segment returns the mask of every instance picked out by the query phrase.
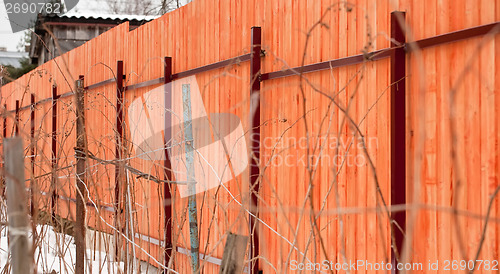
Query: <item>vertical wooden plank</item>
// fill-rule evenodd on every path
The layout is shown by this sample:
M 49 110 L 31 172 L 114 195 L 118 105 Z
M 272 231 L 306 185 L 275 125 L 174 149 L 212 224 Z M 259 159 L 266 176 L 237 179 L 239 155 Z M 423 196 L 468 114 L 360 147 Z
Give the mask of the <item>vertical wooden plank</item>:
M 215 10 L 212 1 L 204 1 L 199 3 L 200 5 L 198 14 L 205 14 L 205 22 L 202 23 L 200 36 L 202 57 L 203 64 L 208 64 L 213 62 L 213 40 L 218 38 L 213 37 L 214 30 L 213 28 L 214 14 Z M 209 84 L 212 74 L 202 74 L 202 76 L 197 76 L 197 78 L 201 91 L 204 104 L 206 108 L 207 112 L 211 112 L 213 103 L 211 94 L 213 93 L 212 87 L 214 83 Z M 216 197 L 212 198 L 208 193 L 207 206 L 205 212 L 201 213 L 203 218 L 201 221 L 200 228 L 205 224 L 209 224 L 213 217 L 214 219 L 212 228 L 217 224 L 216 219 L 218 219 L 218 212 L 213 210 L 216 206 L 217 201 Z M 208 241 L 218 237 L 219 233 L 216 229 L 205 230 L 204 239 L 200 239 L 201 243 L 204 243 L 200 249 L 200 252 L 207 253 L 212 247 Z M 207 271 L 211 266 L 205 262 L 202 265 L 202 271 Z M 211 138 L 206 141 L 211 142 Z M 217 252 L 213 254 L 218 254 Z
M 300 161 L 302 154 L 300 147 L 303 146 L 299 138 L 303 125 L 303 121 L 299 121 L 297 125 L 290 129 L 290 135 L 286 135 L 284 142 L 284 146 L 290 146 L 296 168 L 287 167 L 283 172 L 286 176 L 284 180 L 301 180 L 304 182 L 302 175 L 305 168 L 305 163 Z M 292 25 L 290 28 L 291 38 L 290 66 L 296 66 L 301 65 L 304 49 L 306 36 L 302 33 L 308 30 L 307 21 L 307 16 L 301 16 L 295 18 L 291 15 L 289 15 Z M 299 101 L 299 96 L 298 77 L 292 77 L 289 82 L 294 83 L 286 101 L 283 107 L 288 115 L 287 119 L 295 123 L 299 118 L 302 110 Z M 294 242 L 299 249 L 303 252 L 305 246 L 304 239 L 301 229 L 304 221 L 300 219 L 300 212 L 293 212 L 290 222 L 293 226 L 287 238 Z M 291 193 L 288 195 L 283 195 L 287 205 L 294 206 L 299 201 L 303 202 L 305 194 L 304 189 L 308 186 L 305 184 L 295 184 L 289 189 Z M 269 93 L 273 95 L 267 107 L 273 109 L 272 105 L 286 93 L 287 88 L 281 85 L 280 89 L 276 89 Z M 302 261 L 302 256 L 292 248 L 281 244 L 284 249 L 284 254 L 288 259 L 293 260 Z M 293 10 L 297 15 L 307 10 L 307 1 L 298 1 Z M 284 52 L 279 47 L 279 40 L 272 40 L 268 42 L 264 41 Z M 277 16 L 272 18 L 275 25 L 283 21 Z M 281 79 L 273 81 L 276 85 L 284 83 Z M 271 137 L 280 136 L 280 132 L 272 133 Z M 291 138 L 296 138 L 298 143 L 292 143 Z M 277 177 L 274 186 L 279 186 Z M 275 237 L 271 234 L 267 234 L 270 239 Z M 290 266 L 286 264 L 282 266 L 287 268 Z M 278 261 L 277 255 L 273 260 Z M 272 70 L 277 68 L 273 65 Z M 271 3 L 277 2 L 270 0 Z M 275 253 L 280 252 L 276 249 Z
M 480 96 L 483 91 L 479 92 L 469 92 L 481 86 L 483 79 L 474 77 L 475 75 L 481 77 L 479 63 L 477 54 L 470 68 L 471 73 L 465 76 L 463 93 L 465 97 L 464 105 L 465 109 L 465 131 L 457 133 L 464 134 L 464 154 L 460 155 L 465 161 L 464 167 L 466 172 L 466 176 L 463 183 L 467 185 L 467 192 L 465 192 L 468 210 L 480 214 L 481 212 L 482 203 L 486 204 L 488 202 L 480 200 L 482 187 L 481 182 L 481 171 L 483 167 L 481 165 L 481 124 L 480 115 L 481 111 Z M 478 220 L 468 219 L 467 230 L 463 232 L 463 235 L 465 243 L 475 243 L 467 245 L 466 258 L 474 258 L 475 254 L 482 232 L 482 222 Z M 466 27 L 476 26 L 479 22 L 479 10 L 477 2 L 465 1 L 465 23 Z M 476 54 L 476 45 L 481 40 L 477 39 L 468 39 L 465 43 L 465 48 L 466 54 L 465 58 L 466 64 L 462 70 L 470 69 L 466 68 L 471 57 L 470 54 Z
M 452 155 L 449 160 L 452 164 L 452 170 L 451 168 L 453 187 L 451 190 L 453 196 L 452 205 L 457 205 L 457 208 L 466 210 L 467 203 L 465 194 L 467 191 L 467 187 L 464 181 L 464 170 L 465 164 L 463 155 L 465 155 L 464 144 L 464 114 L 465 110 L 464 105 L 464 93 L 463 86 L 459 86 L 456 93 L 454 102 L 447 102 L 454 110 L 451 114 L 451 118 L 455 124 L 455 128 L 459 133 L 451 137 L 456 138 L 456 144 L 452 144 L 451 148 L 455 151 L 459 166 L 454 165 L 454 160 Z M 465 67 L 465 60 L 466 54 L 462 43 L 449 45 L 450 58 L 450 86 L 455 85 L 461 70 Z M 465 27 L 465 0 L 455 0 L 450 7 L 450 31 L 458 30 Z M 453 243 L 452 248 L 452 256 L 453 260 L 460 260 L 464 259 L 462 255 L 463 249 L 458 240 L 457 233 L 457 222 L 461 232 L 461 240 L 465 242 L 464 233 L 464 229 L 467 224 L 466 219 L 459 216 L 454 216 L 458 221 L 452 221 L 452 225 L 453 229 L 452 234 Z M 455 182 L 461 181 L 460 186 Z M 450 132 L 450 136 L 455 133 Z
M 491 141 L 496 144 L 500 143 L 500 98 L 500 80 L 498 77 L 494 77 L 494 99 L 489 99 L 495 107 L 491 114 L 495 119 L 494 121 L 495 125 L 495 129 L 494 140 Z M 496 146 L 496 151 L 489 151 L 496 156 L 493 157 L 494 161 L 491 166 L 494 170 L 491 177 L 494 182 L 498 185 L 499 180 L 500 176 L 500 147 Z M 494 40 L 494 56 L 493 60 L 494 64 L 494 75 L 500 74 L 500 37 L 497 35 Z M 494 258 L 500 258 L 500 229 L 496 229 L 495 232 L 496 242 L 495 240 Z M 500 20 L 500 2 L 496 0 L 495 20 Z M 500 199 L 497 199 L 495 206 L 496 206 L 496 216 L 500 215 Z
M 231 48 L 234 47 L 234 39 L 230 39 L 235 36 L 232 31 L 234 24 L 232 14 L 232 10 L 234 7 L 235 1 L 219 1 L 219 37 L 220 43 L 218 48 L 219 52 L 218 61 L 226 59 L 231 55 Z M 217 112 L 226 112 L 228 101 L 230 95 L 226 94 L 231 92 L 231 77 L 221 76 L 218 81 L 220 86 L 215 91 L 217 96 L 215 101 Z M 232 222 L 232 211 L 226 211 L 222 217 L 224 221 L 221 230 L 224 231 L 228 230 L 229 226 Z M 220 195 L 218 201 L 229 204 L 231 200 L 230 195 Z M 214 132 L 224 132 L 225 125 L 219 123 L 214 130 Z M 227 189 L 232 193 L 237 193 L 232 185 L 228 184 Z M 219 71 L 222 72 L 223 68 Z
M 271 182 L 263 178 L 261 185 L 268 184 L 268 195 L 276 196 L 275 199 L 264 200 L 268 207 L 274 209 L 276 213 L 269 216 L 277 231 L 289 239 L 293 239 L 295 231 L 288 229 L 287 223 L 289 218 L 286 213 L 279 209 L 280 205 L 290 205 L 292 197 L 288 194 L 290 189 L 279 186 L 279 180 L 289 181 L 291 177 L 290 169 L 287 165 L 283 163 L 281 155 L 275 153 L 276 159 L 272 161 L 269 168 L 273 169 Z M 274 145 L 279 144 L 277 139 L 283 131 L 280 120 L 289 113 L 290 99 L 289 95 L 284 93 L 285 88 L 282 80 L 277 80 L 273 86 L 272 96 L 273 100 L 269 104 L 260 106 L 263 114 L 264 108 L 268 108 L 272 109 L 270 117 L 265 118 L 262 114 L 261 121 L 269 119 L 276 122 L 272 122 L 272 134 L 267 136 L 273 136 L 271 143 L 263 138 L 264 147 L 260 152 L 267 157 L 260 157 L 267 162 Z M 278 16 L 280 20 L 273 21 L 273 27 L 263 29 L 275 32 L 278 29 L 282 30 L 277 33 L 279 42 L 276 46 L 279 53 L 279 58 L 283 58 L 290 61 L 290 65 L 296 61 L 291 58 L 293 50 L 291 40 L 298 32 L 297 22 L 292 19 L 292 1 L 288 0 L 284 0 L 279 2 Z M 269 234 L 268 239 L 272 241 L 261 240 L 261 254 L 264 254 L 264 250 L 270 249 L 270 256 L 276 263 L 276 267 L 283 269 L 289 267 L 284 262 L 287 260 L 288 252 L 283 252 L 284 243 Z M 297 89 L 297 85 L 295 77 L 290 79 L 290 91 Z M 287 137 L 285 134 L 283 142 L 286 142 Z M 261 132 L 261 136 L 265 136 L 263 132 Z
M 436 102 L 438 123 L 437 124 L 437 158 L 437 204 L 444 206 L 451 207 L 452 191 L 452 180 L 450 172 L 451 168 L 451 160 L 449 156 L 451 153 L 449 129 L 450 118 L 449 105 L 448 101 L 450 88 L 450 56 L 449 45 L 444 45 L 436 47 L 436 76 L 439 75 L 437 82 L 437 95 Z M 446 260 L 446 258 L 452 258 L 452 236 L 450 232 L 452 229 L 451 214 L 443 212 L 437 212 L 437 235 L 438 255 L 437 259 L 442 260 Z M 450 2 L 447 0 L 441 0 L 437 2 L 437 9 L 438 13 L 436 22 L 437 26 L 437 33 L 441 34 L 449 31 Z
M 420 120 L 425 122 L 424 154 L 422 159 L 421 184 L 421 192 L 425 198 L 423 202 L 430 204 L 436 204 L 437 200 L 437 172 L 436 168 L 437 146 L 437 109 L 436 96 L 437 90 L 436 55 L 436 49 L 434 48 L 428 48 L 423 51 L 423 61 L 426 73 L 422 76 L 425 78 L 425 114 L 423 119 Z M 427 230 L 427 239 L 425 257 L 418 261 L 424 261 L 433 260 L 438 257 L 437 238 L 437 215 L 435 211 L 423 211 L 421 215 L 426 224 Z M 431 37 L 435 35 L 438 22 L 436 1 L 432 0 L 426 0 L 420 7 L 424 11 L 424 21 L 427 22 L 424 26 L 423 32 L 425 37 Z
M 271 46 L 270 50 L 278 57 L 283 56 L 282 41 L 283 32 L 273 31 L 276 29 L 281 29 L 284 23 L 285 23 L 281 16 L 283 1 L 269 1 L 271 4 L 272 19 L 269 25 L 264 30 L 272 33 L 272 40 L 269 42 Z M 276 80 L 269 83 L 269 87 L 273 87 L 268 98 L 270 99 L 269 104 L 265 105 L 265 109 L 272 105 L 266 119 L 272 120 L 276 119 L 276 109 L 281 112 L 283 108 L 277 102 L 280 94 L 282 94 L 281 80 Z M 276 247 L 281 243 L 269 233 L 266 233 L 267 238 L 261 237 L 265 240 L 259 242 L 259 254 L 263 254 L 263 250 L 270 250 L 267 253 L 268 258 L 275 262 L 279 262 L 279 250 L 270 247 Z M 264 175 L 267 177 L 266 183 L 259 186 L 264 195 L 273 195 L 272 188 L 277 185 L 277 177 L 279 174 L 278 165 L 272 164 L 268 174 Z M 274 213 L 268 213 L 265 220 L 267 224 L 276 229 L 278 228 L 276 214 Z M 266 136 L 275 137 L 279 135 L 279 134 L 274 126 L 270 126 L 268 130 L 268 135 Z M 268 206 L 272 208 L 276 208 L 276 200 L 274 199 L 268 201 L 260 201 L 261 205 L 268 203 Z M 264 107 L 260 107 L 261 115 L 264 111 Z M 261 71 L 263 70 L 262 63 L 261 65 Z M 262 122 L 263 117 L 259 118 Z M 275 65 L 270 67 L 274 69 Z M 249 126 L 253 127 L 254 123 Z M 251 107 L 249 111 L 253 111 Z M 251 180 L 249 184 L 253 184 Z M 262 134 L 262 127 L 260 130 Z M 257 139 L 254 135 L 253 138 Z
M 347 27 L 348 23 L 347 12 L 344 5 L 339 5 L 338 34 L 339 39 L 338 46 L 338 57 L 340 58 L 348 56 L 347 45 L 348 47 L 347 36 Z M 347 258 L 346 245 L 346 221 L 347 219 L 345 215 L 340 215 L 337 224 L 338 237 L 337 241 L 338 245 L 337 248 L 341 256 L 340 262 L 345 264 Z M 348 207 L 346 195 L 347 168 L 339 166 L 335 168 L 336 173 L 338 173 L 337 178 L 337 188 L 339 201 L 337 202 L 340 207 Z M 337 99 L 339 103 L 346 104 L 346 92 L 344 89 L 341 94 L 340 91 L 347 85 L 348 79 L 348 72 L 346 67 L 340 67 L 338 70 L 338 84 L 339 88 L 337 92 Z M 337 122 L 338 126 L 338 138 L 337 142 L 347 143 L 346 132 L 347 128 L 343 121 L 345 118 L 345 113 L 339 113 Z M 338 150 L 339 158 L 343 157 L 342 150 L 342 146 L 340 146 Z
M 376 108 L 370 109 L 373 103 L 382 104 L 382 100 L 377 102 L 378 98 L 383 91 L 377 84 L 378 75 L 378 70 L 382 64 L 378 61 L 373 63 L 368 63 L 368 71 L 366 81 L 366 89 L 368 106 L 365 110 L 367 114 L 365 123 L 367 127 L 367 147 L 369 154 L 377 168 L 377 174 L 381 182 L 383 179 L 379 172 L 382 169 L 378 163 L 380 156 L 378 150 L 379 141 L 374 144 L 371 140 L 378 140 L 379 136 L 379 131 L 377 127 L 377 120 L 381 119 Z M 379 49 L 375 33 L 377 33 L 384 29 L 379 27 L 379 17 L 387 17 L 387 14 L 378 14 L 379 3 L 376 1 L 367 1 L 366 11 L 368 12 L 366 20 L 369 27 L 367 30 L 368 38 L 368 43 L 371 43 L 371 48 L 368 44 L 367 50 Z M 377 224 L 377 214 L 368 214 L 366 217 L 366 259 L 370 262 L 380 259 L 377 255 L 377 241 L 380 236 Z M 374 175 L 368 170 L 365 175 L 365 179 L 368 185 L 366 187 L 366 205 L 368 208 L 376 206 L 377 191 L 371 182 Z M 372 269 L 368 269 L 366 273 L 377 273 Z
M 496 134 L 498 131 L 498 117 L 495 112 L 495 103 L 498 97 L 495 93 L 495 79 L 498 79 L 495 69 L 495 58 L 491 58 L 495 55 L 495 47 L 499 48 L 494 39 L 486 44 L 480 52 L 479 61 L 479 70 L 475 72 L 480 88 L 480 106 L 481 138 L 480 149 L 481 171 L 481 214 L 486 215 L 489 201 L 496 188 L 499 167 L 496 158 L 498 154 L 498 141 Z M 481 254 L 484 260 L 491 258 L 498 258 L 498 249 L 496 231 L 498 231 L 498 224 L 492 225 L 490 223 L 487 228 L 483 250 Z M 478 24 L 485 24 L 494 21 L 495 12 L 490 1 L 483 1 L 479 4 L 480 11 Z M 498 216 L 498 209 L 493 208 L 490 216 Z M 483 221 L 481 224 L 482 228 L 486 223 Z
M 334 158 L 330 158 L 330 163 L 331 167 L 329 172 L 330 174 L 328 181 L 331 185 L 329 185 L 332 189 L 327 209 L 332 209 L 338 207 L 336 206 L 339 201 L 336 196 L 334 183 L 337 184 L 336 178 L 338 179 L 337 175 L 339 163 L 335 154 L 335 149 L 336 141 L 339 141 L 337 137 L 337 133 L 340 129 L 339 123 L 340 115 L 338 111 L 332 110 L 334 114 L 332 118 L 332 130 L 328 144 L 330 155 Z M 329 239 L 332 243 L 329 247 L 329 254 L 339 254 L 339 239 L 337 235 L 339 234 L 338 225 L 340 216 L 336 216 L 337 220 L 332 224 L 329 225 Z M 337 41 L 339 41 L 339 13 L 338 8 L 334 8 L 331 12 L 331 21 L 329 25 L 331 30 L 330 39 Z M 332 69 L 328 72 L 328 76 L 330 84 L 328 85 L 333 92 L 338 92 L 340 88 L 339 83 L 339 69 Z M 334 43 L 328 43 L 330 46 L 330 54 L 328 59 L 334 59 L 339 57 L 339 42 Z M 336 263 L 342 261 L 341 256 L 336 256 L 329 259 Z M 326 1 L 326 8 L 330 5 L 329 1 Z
M 354 120 L 358 125 L 365 139 L 365 142 L 368 142 L 367 125 L 366 123 L 359 124 L 363 118 L 367 110 L 367 98 L 369 93 L 373 93 L 368 89 L 369 63 L 367 62 L 356 66 L 357 71 L 361 71 L 359 75 L 356 79 L 356 83 L 353 85 L 358 85 L 358 89 L 356 92 L 356 107 Z M 358 144 L 361 141 L 353 140 L 353 145 L 355 145 L 356 151 L 352 162 L 356 170 L 356 186 L 357 197 L 356 206 L 367 208 L 367 189 L 368 185 L 364 182 L 371 182 L 367 177 L 368 165 L 364 165 L 363 162 L 359 161 L 358 155 L 363 155 L 365 164 L 368 162 L 363 150 Z M 368 16 L 366 6 L 366 1 L 359 1 L 355 10 L 356 18 L 356 43 L 359 54 L 359 50 L 367 47 L 369 38 L 367 30 Z M 356 227 L 356 244 L 357 246 L 356 259 L 367 260 L 367 214 L 360 214 L 356 216 L 357 229 Z M 365 143 L 367 149 L 369 149 L 369 144 Z
M 346 38 L 347 42 L 346 49 L 347 56 L 356 55 L 359 49 L 357 43 L 357 32 L 356 27 L 358 19 L 355 12 L 361 7 L 349 3 L 345 3 L 344 8 L 346 13 L 347 23 Z M 351 117 L 356 122 L 356 101 L 359 97 L 355 94 L 359 77 L 355 76 L 357 72 L 357 65 L 346 66 L 347 76 L 347 80 L 345 94 L 345 106 L 350 106 L 349 112 L 346 115 Z M 350 260 L 357 257 L 358 249 L 356 235 L 358 223 L 354 214 L 345 214 L 346 257 Z M 356 180 L 357 170 L 356 165 L 347 163 L 344 168 L 346 169 L 346 177 L 345 198 L 347 207 L 356 207 L 358 186 L 354 183 L 350 183 L 352 179 Z M 349 144 L 353 139 L 355 132 L 347 117 L 345 121 L 345 144 Z M 356 146 L 351 148 L 350 153 L 357 154 L 359 151 Z M 347 148 L 343 148 L 345 157 L 350 158 L 347 152 Z M 354 79 L 351 83 L 350 81 L 354 76 Z M 353 144 L 358 144 L 355 140 Z
M 328 115 L 324 110 L 323 104 L 326 100 L 313 89 L 311 85 L 306 84 L 308 103 L 307 110 L 312 110 L 316 108 L 316 110 L 311 112 L 308 118 L 309 128 L 310 132 L 308 136 L 312 137 L 309 144 L 311 148 L 310 155 L 312 156 L 310 162 L 312 174 L 308 174 L 312 179 L 313 188 L 312 191 L 313 196 L 312 209 L 316 211 L 320 208 L 321 198 L 321 178 L 322 162 L 320 158 L 321 134 L 320 124 L 325 114 Z M 326 242 L 321 233 L 320 221 L 316 219 L 315 213 L 309 217 L 315 235 L 316 247 L 315 253 L 312 257 L 312 261 L 322 261 L 326 259 L 323 249 Z M 307 50 L 310 55 L 310 63 L 321 62 L 322 35 L 324 27 L 316 27 L 312 33 L 310 48 Z M 322 17 L 321 1 L 312 1 L 310 7 L 312 22 L 325 21 Z M 313 86 L 318 84 L 321 88 L 321 73 L 315 73 L 309 77 Z M 286 13 L 291 13 L 289 9 Z M 292 51 L 287 51 L 289 55 Z
M 273 15 L 274 11 L 272 5 L 276 1 L 263 1 L 264 10 L 262 10 L 264 19 L 262 27 L 262 38 L 261 42 L 263 47 L 268 46 L 266 50 L 271 51 L 274 55 L 274 48 L 271 48 L 276 32 L 272 31 L 273 27 Z M 276 251 L 276 250 L 269 247 L 273 245 L 273 239 L 269 237 L 268 231 L 262 229 L 262 234 L 259 235 L 261 240 L 259 244 L 260 254 L 261 255 L 275 263 L 273 255 Z M 261 95 L 261 120 L 265 121 L 269 119 L 271 108 L 267 106 L 272 105 L 272 97 L 274 92 L 263 92 Z M 270 133 L 270 127 L 260 127 L 260 133 L 263 137 L 263 144 L 261 152 L 262 156 L 260 160 L 267 164 L 269 149 L 264 136 L 272 136 Z M 264 179 L 260 188 L 261 195 L 268 195 L 270 181 L 269 174 L 272 168 L 268 168 L 263 175 Z M 247 128 L 252 128 L 252 109 L 248 107 L 247 122 Z M 259 216 L 260 219 L 269 224 L 270 214 L 269 212 L 262 212 Z M 264 62 L 261 63 L 261 71 L 268 71 L 271 64 L 271 62 Z M 249 17 L 260 12 L 259 10 L 249 8 L 247 12 Z M 272 271 L 268 264 L 262 263 L 262 271 L 265 272 Z M 270 89 L 270 87 L 273 81 L 268 81 L 267 83 L 263 83 L 262 90 Z M 250 246 L 248 259 L 253 258 L 251 246 Z M 252 98 L 252 92 L 249 92 L 247 97 L 251 102 Z M 249 82 L 250 86 L 252 82 L 252 75 L 250 72 Z M 252 181 L 250 176 L 248 182 L 251 188 Z M 250 134 L 250 146 L 254 137 Z M 251 54 L 253 50 L 251 43 L 249 49 Z M 252 244 L 253 239 L 251 238 L 250 244 Z M 249 151 L 250 155 L 252 156 L 251 151 Z M 251 169 L 249 173 L 251 177 Z M 261 200 L 259 204 L 263 204 Z M 250 229 L 249 235 L 252 233 Z M 253 33 L 250 30 L 250 35 Z

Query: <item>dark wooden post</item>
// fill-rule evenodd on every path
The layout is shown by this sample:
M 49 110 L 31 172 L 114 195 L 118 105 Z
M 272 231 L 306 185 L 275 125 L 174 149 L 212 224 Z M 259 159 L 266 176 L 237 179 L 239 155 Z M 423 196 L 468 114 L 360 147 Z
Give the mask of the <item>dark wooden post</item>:
M 76 159 L 76 174 L 77 172 L 76 181 L 77 186 L 76 201 L 76 222 L 75 233 L 76 255 L 76 259 L 75 274 L 84 274 L 85 270 L 86 230 L 85 231 L 86 209 L 86 203 L 88 195 L 86 188 L 86 153 L 87 149 L 86 145 L 85 124 L 84 84 L 84 80 L 82 75 L 76 82 L 76 145 L 79 150 L 75 153 Z
M 57 86 L 53 84 L 52 89 L 52 133 L 51 137 L 52 137 L 51 143 L 52 155 L 52 169 L 51 192 L 52 192 L 51 199 L 51 206 L 52 220 L 55 225 L 56 218 L 56 206 L 58 197 L 57 188 L 57 171 L 56 173 L 57 165 L 57 103 L 58 97 L 57 90 Z
M 392 51 L 390 68 L 391 74 L 391 95 L 390 95 L 391 109 L 391 205 L 401 205 L 406 203 L 406 155 L 405 151 L 406 147 L 406 126 L 405 122 L 406 116 L 405 85 L 406 69 L 406 57 L 405 50 L 403 46 L 406 41 L 405 33 L 403 27 L 400 23 L 404 22 L 405 16 L 404 12 L 395 11 L 391 13 L 391 36 L 392 40 L 391 47 L 396 48 Z M 391 229 L 394 235 L 394 241 L 391 246 L 395 247 L 399 254 L 394 253 L 394 247 L 392 250 L 392 260 L 393 266 L 396 266 L 403 246 L 406 221 L 406 211 L 391 213 L 391 218 L 397 225 L 391 224 Z M 397 273 L 397 270 L 392 270 Z
M 172 57 L 164 57 L 164 103 L 165 107 L 164 118 L 164 142 L 165 146 L 164 177 L 165 180 L 173 180 L 170 160 L 167 147 L 171 144 L 171 120 L 172 96 L 171 92 L 172 70 Z M 164 205 L 164 227 L 165 225 L 164 234 L 165 249 L 164 260 L 164 264 L 167 266 L 172 255 L 173 244 L 172 241 L 172 201 L 171 187 L 169 183 L 164 183 L 163 188 L 164 199 L 163 203 Z
M 250 161 L 250 176 L 249 180 L 250 186 L 250 211 L 254 216 L 253 216 L 249 216 L 250 224 L 249 230 L 251 239 L 250 246 L 249 259 L 253 259 L 259 255 L 258 220 L 254 217 L 258 215 L 258 198 L 257 194 L 259 190 L 259 180 L 260 170 L 258 162 L 260 155 L 260 86 L 261 64 L 260 54 L 261 52 L 261 27 L 252 27 L 251 34 L 250 82 L 251 87 L 250 94 L 250 113 L 251 117 L 250 144 L 251 148 Z M 253 260 L 250 264 L 250 273 L 257 274 L 259 269 L 258 260 Z

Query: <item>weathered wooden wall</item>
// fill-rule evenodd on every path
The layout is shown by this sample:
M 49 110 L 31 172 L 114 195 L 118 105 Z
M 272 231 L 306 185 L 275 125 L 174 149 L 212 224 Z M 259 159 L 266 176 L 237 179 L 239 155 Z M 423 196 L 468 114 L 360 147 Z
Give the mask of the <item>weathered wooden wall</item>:
M 260 217 L 269 227 L 261 223 L 259 232 L 261 251 L 260 267 L 266 273 L 287 272 L 292 260 L 302 261 L 302 251 L 311 262 L 342 262 L 342 258 L 379 262 L 390 257 L 390 228 L 383 210 L 376 215 L 374 208 L 383 209 L 381 198 L 377 194 L 373 173 L 354 129 L 345 119 L 345 115 L 317 89 L 349 106 L 349 114 L 357 124 L 366 141 L 368 154 L 373 162 L 385 203 L 390 204 L 390 60 L 384 59 L 309 74 L 266 81 L 261 84 L 261 166 Z M 124 61 L 127 86 L 163 76 L 163 56 L 172 56 L 174 74 L 250 52 L 250 30 L 253 25 L 262 27 L 262 46 L 267 55 L 262 59 L 262 72 L 269 72 L 390 47 L 390 12 L 396 10 L 406 11 L 407 37 L 412 41 L 500 20 L 500 1 L 435 0 L 417 1 L 353 1 L 347 4 L 329 0 L 316 1 L 296 0 L 197 0 L 130 32 L 126 24 L 120 25 L 76 49 L 41 66 L 37 70 L 1 88 L 2 102 L 12 111 L 18 99 L 23 107 L 30 104 L 30 94 L 34 92 L 36 101 L 51 97 L 51 85 L 56 82 L 60 94 L 70 91 L 79 75 L 85 75 L 85 86 L 114 77 L 117 59 Z M 426 274 L 428 261 L 474 258 L 481 236 L 490 196 L 499 185 L 500 91 L 500 61 L 500 39 L 498 35 L 491 38 L 480 37 L 429 48 L 407 54 L 407 200 L 419 199 L 409 208 L 416 210 L 420 204 L 415 222 L 409 218 L 408 223 L 413 229 L 413 261 L 423 263 Z M 244 207 L 237 204 L 224 188 L 198 194 L 201 252 L 221 259 L 225 233 L 248 234 L 248 170 L 227 184 L 227 188 Z M 208 113 L 228 112 L 240 116 L 245 130 L 249 130 L 249 101 L 250 63 L 243 63 L 195 75 Z M 89 150 L 102 159 L 115 160 L 116 87 L 114 83 L 89 91 L 86 98 Z M 58 101 L 58 167 L 68 167 L 57 171 L 59 195 L 75 198 L 74 144 L 75 140 L 73 97 L 65 97 Z M 163 240 L 162 187 L 154 183 L 131 176 L 136 233 Z M 50 161 L 51 101 L 35 106 L 36 176 L 51 172 Z M 113 207 L 115 169 L 90 160 L 89 169 L 92 179 L 89 188 L 92 200 Z M 484 246 L 480 258 L 490 260 L 499 258 L 499 199 L 494 204 Z M 188 223 L 185 219 L 186 199 L 174 198 L 174 230 L 177 246 L 189 249 Z M 131 166 L 159 177 L 163 177 L 162 162 L 148 162 L 135 157 L 135 151 L 129 146 Z M 114 226 L 113 213 L 102 209 L 100 214 L 89 207 L 89 224 L 105 231 L 113 232 L 98 216 Z M 30 109 L 20 112 L 20 132 L 30 144 Z M 451 206 L 456 201 L 465 214 L 457 215 L 465 250 L 458 244 Z M 163 251 L 153 242 L 135 239 L 152 256 L 163 262 Z M 131 102 L 156 86 L 125 91 L 125 110 Z M 190 269 L 188 256 L 177 253 L 174 267 L 184 274 Z M 59 199 L 57 211 L 62 217 L 74 212 L 74 203 Z M 35 180 L 35 188 L 48 192 L 50 175 Z M 316 218 L 322 241 L 312 237 L 311 218 Z M 14 124 L 13 112 L 7 113 L 7 136 L 12 135 Z M 216 273 L 219 266 L 204 262 L 205 273 Z M 48 201 L 48 196 L 38 196 L 39 207 Z M 314 167 L 308 169 L 307 152 L 308 148 Z M 142 130 L 126 125 L 126 138 L 130 137 L 130 130 Z M 450 105 L 450 96 L 453 92 L 457 99 Z M 143 260 L 152 260 L 137 249 Z M 456 123 L 454 132 L 449 128 L 452 120 Z M 452 156 L 452 147 L 455 152 L 456 165 Z M 337 142 L 340 157 L 336 158 Z

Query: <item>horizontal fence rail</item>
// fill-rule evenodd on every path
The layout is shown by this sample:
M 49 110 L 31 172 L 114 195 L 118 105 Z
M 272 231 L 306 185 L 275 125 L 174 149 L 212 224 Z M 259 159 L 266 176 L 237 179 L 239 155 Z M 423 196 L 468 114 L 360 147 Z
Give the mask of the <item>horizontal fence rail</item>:
M 351 56 L 297 67 L 273 72 L 261 73 L 260 81 L 264 81 L 308 73 L 357 64 L 367 61 L 375 61 L 390 57 L 394 48 L 387 48 L 367 53 Z M 411 51 L 412 47 L 422 48 L 421 49 L 459 41 L 483 35 L 490 34 L 494 35 L 500 31 L 500 22 L 470 28 L 444 34 L 415 41 L 402 44 L 398 47 L 403 47 L 407 51 Z M 246 62 L 250 60 L 250 54 L 246 54 L 237 57 L 185 71 L 172 74 L 172 80 L 176 80 L 182 78 L 240 63 L 241 62 Z M 164 82 L 164 77 L 154 79 L 131 85 L 125 87 L 125 91 L 156 85 Z M 86 86 L 84 90 L 91 90 L 117 82 L 112 78 Z M 36 102 L 32 105 L 28 105 L 20 108 L 19 111 L 30 109 L 34 106 L 49 102 L 53 98 L 48 98 Z M 74 92 L 69 92 L 58 95 L 57 99 L 72 96 Z M 16 110 L 12 110 L 8 112 L 13 112 Z M 263 52 L 262 56 L 266 56 Z

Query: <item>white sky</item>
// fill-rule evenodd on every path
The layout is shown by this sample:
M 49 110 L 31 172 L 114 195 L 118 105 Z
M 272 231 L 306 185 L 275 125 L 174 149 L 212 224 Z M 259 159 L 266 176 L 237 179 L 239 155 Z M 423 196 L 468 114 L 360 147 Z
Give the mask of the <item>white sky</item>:
M 19 32 L 15 34 L 12 33 L 11 27 L 8 18 L 3 0 L 0 0 L 0 47 L 7 47 L 8 52 L 9 51 L 17 51 L 16 47 L 17 47 L 18 42 L 20 41 L 23 36 L 23 32 Z
M 13 33 L 12 32 L 4 4 L 4 0 L 0 0 L 0 47 L 7 47 L 7 51 L 18 51 L 17 46 L 23 36 L 23 32 Z M 97 14 L 109 13 L 108 9 L 108 5 L 106 4 L 106 0 L 80 0 L 76 7 L 69 12 L 72 13 L 79 11 L 89 13 L 89 12 Z M 155 0 L 158 1 L 160 4 L 160 0 Z M 187 2 L 185 0 L 181 2 Z M 125 2 L 126 0 L 122 0 Z

